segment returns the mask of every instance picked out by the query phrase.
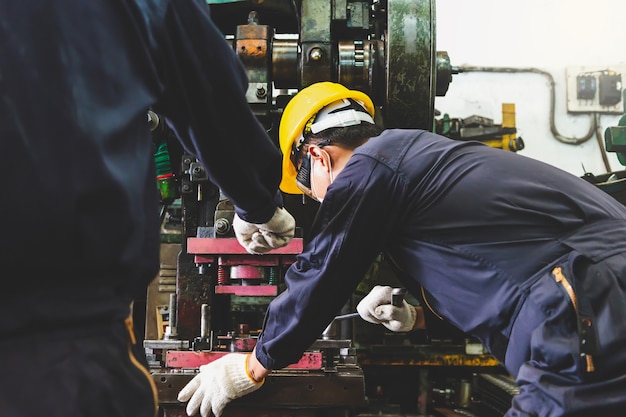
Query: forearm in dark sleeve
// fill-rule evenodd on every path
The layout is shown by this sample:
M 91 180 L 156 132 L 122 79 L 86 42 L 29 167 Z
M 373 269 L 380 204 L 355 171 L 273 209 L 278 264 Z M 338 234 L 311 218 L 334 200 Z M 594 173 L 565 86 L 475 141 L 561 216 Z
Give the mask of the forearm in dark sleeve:
M 403 204 L 395 203 L 402 195 L 403 184 L 394 183 L 388 178 L 391 174 L 381 167 L 377 170 L 368 162 L 354 171 L 354 177 L 344 181 L 337 179 L 322 205 L 312 228 L 312 239 L 284 276 L 288 290 L 270 304 L 256 353 L 258 359 L 267 369 L 281 367 L 298 360 L 302 354 L 340 311 L 352 294 L 396 226 L 397 210 Z M 371 173 L 377 179 L 369 179 L 363 172 Z
M 280 152 L 252 112 L 245 96 L 248 84 L 244 68 L 232 49 L 209 17 L 204 2 L 172 2 L 166 20 L 166 27 L 161 40 L 170 58 L 164 65 L 165 93 L 155 110 L 162 113 L 168 120 L 187 151 L 195 155 L 207 169 L 209 177 L 235 205 L 240 216 L 246 220 L 257 223 L 268 221 L 274 213 L 279 182 L 281 175 Z

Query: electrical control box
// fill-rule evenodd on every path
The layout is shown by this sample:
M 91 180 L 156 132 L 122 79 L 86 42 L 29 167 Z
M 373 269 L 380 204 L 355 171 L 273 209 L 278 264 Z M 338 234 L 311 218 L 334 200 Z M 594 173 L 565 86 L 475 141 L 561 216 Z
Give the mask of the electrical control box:
M 624 81 L 626 78 L 626 65 L 620 66 L 597 66 L 593 67 L 589 66 L 568 67 L 566 73 L 567 83 L 566 87 L 567 99 L 567 111 L 574 113 L 590 113 L 623 114 L 626 108 L 623 101 Z

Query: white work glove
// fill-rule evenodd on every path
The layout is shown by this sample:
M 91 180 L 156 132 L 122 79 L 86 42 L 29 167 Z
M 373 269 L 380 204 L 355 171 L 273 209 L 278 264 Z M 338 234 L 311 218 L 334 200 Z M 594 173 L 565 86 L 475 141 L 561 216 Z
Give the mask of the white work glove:
M 401 307 L 396 307 L 391 304 L 392 292 L 393 288 L 389 286 L 375 286 L 366 297 L 365 296 L 357 306 L 357 311 L 362 319 L 371 323 L 382 324 L 388 329 L 394 332 L 406 332 L 412 330 L 415 324 L 417 315 L 414 307 L 409 304 L 404 300 Z
M 259 224 L 250 223 L 243 220 L 235 213 L 233 224 L 233 228 L 238 241 L 250 254 L 262 254 L 274 249 L 284 246 L 288 243 L 294 235 L 295 231 L 295 220 L 288 211 L 283 208 L 277 208 L 273 216 L 267 223 Z
M 209 417 L 212 411 L 215 417 L 219 417 L 227 404 L 231 401 L 257 390 L 263 385 L 264 381 L 257 382 L 252 379 L 248 372 L 247 367 L 248 354 L 238 353 L 230 353 L 208 364 L 200 366 L 200 371 L 178 394 L 178 400 L 182 402 L 189 401 L 186 407 L 187 416 L 195 416 L 199 410 L 202 417 Z

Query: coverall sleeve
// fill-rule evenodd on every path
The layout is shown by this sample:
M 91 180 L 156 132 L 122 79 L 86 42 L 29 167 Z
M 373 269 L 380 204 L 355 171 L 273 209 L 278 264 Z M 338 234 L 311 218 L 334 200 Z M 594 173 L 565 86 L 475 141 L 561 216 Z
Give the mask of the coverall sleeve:
M 159 43 L 168 58 L 158 70 L 164 76 L 164 93 L 154 111 L 164 115 L 187 151 L 196 156 L 204 164 L 210 178 L 232 202 L 241 218 L 252 223 L 262 223 L 268 221 L 273 215 L 277 205 L 282 205 L 278 186 L 281 176 L 281 153 L 252 112 L 245 96 L 248 85 L 245 69 L 223 35 L 211 20 L 206 3 L 199 0 L 171 1 L 165 17 L 165 26 Z
M 302 354 L 321 334 L 326 327 L 349 299 L 370 266 L 394 232 L 401 224 L 402 201 L 406 194 L 406 182 L 386 166 L 366 156 L 354 156 L 329 188 L 312 227 L 310 241 L 285 274 L 286 290 L 270 303 L 256 349 L 257 359 L 268 369 L 277 369 L 298 361 Z

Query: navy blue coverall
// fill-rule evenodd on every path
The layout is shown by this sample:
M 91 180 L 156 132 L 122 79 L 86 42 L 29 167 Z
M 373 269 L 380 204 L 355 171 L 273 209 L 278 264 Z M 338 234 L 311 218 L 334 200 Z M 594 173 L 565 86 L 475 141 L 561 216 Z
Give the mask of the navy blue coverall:
M 257 348 L 257 357 L 266 368 L 280 368 L 297 360 L 348 300 L 377 254 L 384 251 L 401 272 L 398 278 L 416 297 L 423 286 L 428 304 L 439 315 L 463 331 L 479 338 L 522 387 L 506 416 L 624 416 L 626 402 L 626 208 L 609 195 L 580 178 L 542 162 L 474 142 L 455 141 L 419 130 L 388 130 L 357 148 L 348 163 L 330 186 L 311 229 L 311 239 L 285 275 L 287 289 L 270 304 Z
M 187 151 L 201 158 L 212 180 L 236 206 L 240 218 L 255 223 L 267 222 L 275 212 L 281 171 L 280 152 L 251 112 L 244 95 L 249 84 L 243 66 L 211 19 L 205 0 L 39 0 L 0 2 L 0 166 L 2 199 L 0 214 L 2 221 L 0 260 L 2 319 L 0 323 L 0 417 L 153 417 L 156 404 L 154 386 L 142 360 L 129 355 L 130 301 L 144 296 L 148 284 L 157 274 L 159 263 L 159 202 L 156 184 L 152 140 L 147 121 L 148 108 L 168 118 Z

